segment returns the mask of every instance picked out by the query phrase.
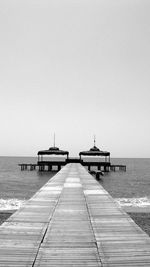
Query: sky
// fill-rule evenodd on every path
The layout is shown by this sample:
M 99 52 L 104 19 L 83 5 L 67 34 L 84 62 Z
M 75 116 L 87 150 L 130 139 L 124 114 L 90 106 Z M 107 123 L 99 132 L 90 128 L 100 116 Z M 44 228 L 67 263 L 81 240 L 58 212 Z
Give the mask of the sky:
M 61 149 L 68 150 L 71 156 L 77 156 L 80 151 L 87 150 L 93 146 L 93 136 L 96 135 L 96 146 L 105 151 L 110 151 L 112 157 L 150 157 L 150 30 L 150 0 L 0 0 L 0 130 L 0 156 L 36 156 L 38 150 L 47 149 L 53 145 L 53 136 L 55 131 L 56 139 L 56 145 Z

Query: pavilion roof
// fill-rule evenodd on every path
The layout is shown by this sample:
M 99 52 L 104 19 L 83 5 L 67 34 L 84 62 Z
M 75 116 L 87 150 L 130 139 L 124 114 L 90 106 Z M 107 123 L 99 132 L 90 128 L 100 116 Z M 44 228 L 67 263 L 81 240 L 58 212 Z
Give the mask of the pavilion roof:
M 83 151 L 79 153 L 80 157 L 81 155 L 88 156 L 110 156 L 110 152 L 104 151 L 102 151 L 94 145 L 91 149 L 87 151 Z
M 38 155 L 53 155 L 51 154 L 58 155 L 69 155 L 69 152 L 67 151 L 61 150 L 57 147 L 53 146 L 55 147 L 51 147 L 47 150 L 44 150 L 38 151 Z

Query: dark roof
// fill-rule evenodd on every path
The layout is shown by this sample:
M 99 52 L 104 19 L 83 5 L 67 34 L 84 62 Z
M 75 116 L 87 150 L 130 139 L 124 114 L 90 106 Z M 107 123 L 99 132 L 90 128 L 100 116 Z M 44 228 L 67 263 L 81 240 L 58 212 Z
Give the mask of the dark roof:
M 101 151 L 100 149 L 95 146 L 93 146 L 90 150 L 86 151 L 83 151 L 79 153 L 80 157 L 81 155 L 88 156 L 110 156 L 110 152 L 105 151 Z
M 67 151 L 61 150 L 57 147 L 51 147 L 47 150 L 38 151 L 38 155 L 53 155 L 51 154 L 60 155 L 67 155 L 70 153 Z

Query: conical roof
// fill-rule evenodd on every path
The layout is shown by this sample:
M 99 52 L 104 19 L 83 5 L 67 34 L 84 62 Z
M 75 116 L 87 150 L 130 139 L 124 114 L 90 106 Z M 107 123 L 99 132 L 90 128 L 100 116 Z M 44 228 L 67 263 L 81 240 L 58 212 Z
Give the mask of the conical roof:
M 90 150 L 86 151 L 82 151 L 78 154 L 81 156 L 81 155 L 88 156 L 110 156 L 110 152 L 105 151 L 101 151 L 99 148 L 94 145 Z
M 44 150 L 38 151 L 38 155 L 53 155 L 51 154 L 60 155 L 69 155 L 69 152 L 67 151 L 61 150 L 57 147 L 53 146 L 54 147 L 50 147 L 48 150 Z

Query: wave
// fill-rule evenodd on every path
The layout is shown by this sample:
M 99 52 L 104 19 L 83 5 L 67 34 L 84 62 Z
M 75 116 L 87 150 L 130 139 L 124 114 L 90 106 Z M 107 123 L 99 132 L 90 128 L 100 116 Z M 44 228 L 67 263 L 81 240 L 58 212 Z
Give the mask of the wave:
M 150 198 L 146 197 L 141 197 L 143 198 L 115 198 L 115 199 L 120 206 L 131 207 L 147 207 L 149 206 L 150 208 Z
M 150 207 L 150 198 L 146 197 L 141 197 L 143 198 L 115 198 L 115 201 L 122 207 Z M 26 202 L 25 200 L 22 200 L 14 198 L 15 199 L 0 199 L 0 211 L 15 210 L 17 210 L 23 206 Z
M 0 211 L 15 210 L 17 210 L 24 205 L 26 201 L 25 200 L 13 199 L 0 199 Z

